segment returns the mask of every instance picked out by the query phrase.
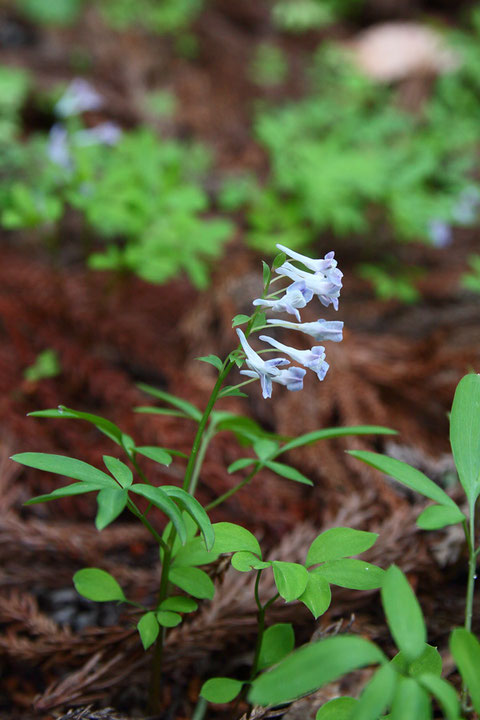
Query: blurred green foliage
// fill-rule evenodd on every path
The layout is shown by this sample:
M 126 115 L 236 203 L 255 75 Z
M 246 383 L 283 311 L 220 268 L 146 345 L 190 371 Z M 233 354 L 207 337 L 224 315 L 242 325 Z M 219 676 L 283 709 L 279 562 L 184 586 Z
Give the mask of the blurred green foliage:
M 294 33 L 299 33 L 314 29 L 318 29 L 331 24 L 343 17 L 348 17 L 360 11 L 364 4 L 363 0 L 275 0 L 272 11 L 272 18 L 275 24 L 282 30 Z
M 250 76 L 253 81 L 260 86 L 268 87 L 279 85 L 285 80 L 288 70 L 288 64 L 284 53 L 282 49 L 271 43 L 263 42 L 257 45 L 253 58 L 250 65 Z
M 323 45 L 317 54 L 312 72 L 313 92 L 303 100 L 259 111 L 255 125 L 256 136 L 268 154 L 271 168 L 268 183 L 247 205 L 249 244 L 263 252 L 273 251 L 276 241 L 297 249 L 313 242 L 320 232 L 332 231 L 337 235 L 357 235 L 386 230 L 394 240 L 431 239 L 431 222 L 467 224 L 472 213 L 462 211 L 466 195 L 478 192 L 478 185 L 473 179 L 480 129 L 477 119 L 480 112 L 480 34 L 462 34 L 454 37 L 464 58 L 460 69 L 438 78 L 432 94 L 421 113 L 415 115 L 399 109 L 394 92 L 369 80 L 354 69 L 343 51 Z
M 54 349 L 46 349 L 38 355 L 34 363 L 29 367 L 25 369 L 24 374 L 25 379 L 32 382 L 37 382 L 42 379 L 51 378 L 59 375 L 61 371 L 61 367 L 58 355 Z

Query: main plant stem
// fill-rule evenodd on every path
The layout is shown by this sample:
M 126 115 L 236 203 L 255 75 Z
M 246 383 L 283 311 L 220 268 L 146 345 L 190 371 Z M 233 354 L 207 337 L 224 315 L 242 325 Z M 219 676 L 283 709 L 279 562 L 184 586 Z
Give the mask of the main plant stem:
M 468 532 L 464 523 L 464 529 L 466 533 L 468 550 L 469 555 L 468 574 L 466 597 L 465 618 L 465 622 L 464 626 L 467 631 L 471 632 L 472 623 L 473 609 L 474 589 L 476 577 L 477 557 L 477 553 L 475 550 L 475 506 L 470 508 L 470 518 Z
M 233 361 L 228 361 L 220 373 L 199 424 L 195 437 L 185 473 L 183 484 L 183 489 L 187 492 L 194 494 L 202 462 L 210 439 L 207 427 L 208 421 L 223 383 L 233 365 Z M 165 634 L 165 629 L 161 628 L 155 647 L 151 673 L 149 696 L 149 711 L 153 713 L 158 712 L 160 706 L 162 685 L 161 681 L 162 675 Z M 167 596 L 173 544 L 176 537 L 176 529 L 172 526 L 166 545 L 163 549 L 162 569 L 157 604 L 157 608 Z

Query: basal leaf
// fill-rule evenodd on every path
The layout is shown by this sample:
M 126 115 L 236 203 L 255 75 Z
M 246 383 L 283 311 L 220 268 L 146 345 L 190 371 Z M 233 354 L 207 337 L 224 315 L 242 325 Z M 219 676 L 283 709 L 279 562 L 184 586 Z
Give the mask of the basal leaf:
M 387 661 L 381 650 L 367 640 L 356 636 L 340 635 L 309 644 L 292 653 L 276 666 L 254 680 L 248 698 L 250 703 L 266 706 L 281 704 L 315 691 L 330 682 L 356 669 L 377 663 L 383 663 Z
M 480 375 L 471 373 L 465 376 L 459 382 L 454 397 L 450 419 L 450 440 L 454 458 L 460 481 L 465 491 L 471 508 L 480 494 Z
M 341 697 L 331 700 L 321 707 L 316 713 L 315 720 L 352 720 L 354 710 L 358 703 L 358 700 L 354 698 L 345 696 L 347 697 Z
M 400 672 L 415 678 L 426 673 L 440 676 L 442 671 L 442 659 L 437 649 L 429 644 L 425 644 L 423 652 L 418 658 L 410 663 L 402 651 L 397 653 L 391 662 L 396 668 Z
M 432 715 L 431 706 L 428 695 L 418 682 L 412 678 L 400 677 L 398 681 L 392 704 L 391 712 L 389 716 L 389 720 L 422 720 L 431 720 Z
M 480 659 L 480 644 L 477 638 L 470 632 L 462 628 L 457 628 L 452 633 L 450 639 L 450 649 L 463 680 L 468 689 L 475 711 L 480 714 L 480 681 L 479 677 Z
M 443 490 L 420 471 L 401 461 L 384 455 L 367 451 L 348 451 L 350 455 L 359 459 L 369 465 L 379 470 L 392 477 L 399 482 L 440 504 L 453 507 L 457 507 L 455 503 Z
M 295 645 L 295 638 L 293 628 L 290 623 L 278 623 L 266 629 L 262 639 L 258 668 L 261 670 L 276 664 L 292 651 Z
M 205 682 L 201 688 L 200 695 L 209 702 L 221 704 L 230 702 L 236 698 L 240 693 L 244 683 L 235 679 L 224 677 L 215 677 L 217 678 L 212 678 Z
M 98 602 L 117 601 L 121 601 L 125 600 L 125 596 L 120 586 L 113 576 L 109 573 L 103 570 L 96 568 L 85 568 L 75 573 L 73 579 L 74 584 L 76 589 L 79 594 L 88 599 Z
M 128 500 L 128 494 L 127 490 L 119 488 L 115 489 L 105 488 L 98 493 L 97 498 L 98 509 L 95 521 L 95 525 L 97 530 L 101 531 L 117 518 L 121 514 L 125 508 Z
M 300 597 L 304 592 L 306 588 L 308 580 L 308 572 L 303 566 L 296 563 L 280 561 L 273 561 L 273 571 L 276 586 L 280 596 L 284 598 L 287 603 Z
M 427 690 L 438 702 L 448 720 L 459 720 L 461 714 L 460 707 L 456 691 L 449 683 L 436 674 L 426 673 L 419 676 L 418 680 L 421 686 Z
M 375 544 L 379 534 L 363 531 L 361 531 L 346 527 L 336 527 L 325 531 L 313 541 L 308 551 L 306 561 L 306 566 L 311 566 L 321 562 L 334 560 L 359 554 L 367 550 Z
M 425 650 L 426 638 L 426 628 L 421 609 L 417 599 L 405 576 L 397 566 L 393 565 L 384 573 L 381 591 L 382 602 L 389 627 L 397 646 L 404 654 L 409 663 L 420 657 Z
M 387 709 L 391 703 L 400 677 L 390 664 L 385 664 L 378 669 L 365 687 L 359 699 L 358 705 L 355 707 L 354 716 L 355 720 L 377 720 Z

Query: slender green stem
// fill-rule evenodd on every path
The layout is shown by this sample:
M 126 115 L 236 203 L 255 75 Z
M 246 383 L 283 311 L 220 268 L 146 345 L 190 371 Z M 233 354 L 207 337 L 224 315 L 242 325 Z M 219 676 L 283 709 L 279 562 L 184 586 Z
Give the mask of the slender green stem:
M 250 472 L 242 481 L 232 488 L 217 498 L 205 507 L 205 509 L 207 512 L 216 507 L 222 503 L 233 495 L 239 490 L 241 489 L 251 481 L 257 472 L 257 468 Z
M 475 550 L 475 505 L 473 504 L 470 509 L 469 527 L 466 533 L 469 556 L 468 578 L 466 596 L 465 619 L 465 629 L 471 631 L 472 624 L 473 608 L 474 589 L 476 577 L 477 553 Z M 465 532 L 467 529 L 465 526 L 464 528 Z
M 127 507 L 141 522 L 151 534 L 159 545 L 163 548 L 164 551 L 168 550 L 167 545 L 163 539 L 140 510 L 132 500 L 128 499 L 127 503 Z
M 201 441 L 191 478 L 189 491 L 191 495 L 195 495 L 199 478 L 206 452 L 211 441 L 215 434 L 215 424 L 211 421 L 205 432 Z
M 196 462 L 197 456 L 200 450 L 202 438 L 210 415 L 212 411 L 223 383 L 228 374 L 234 365 L 233 361 L 227 361 L 223 369 L 219 375 L 199 424 L 187 465 L 183 483 L 183 489 L 188 492 L 191 492 L 192 478 Z

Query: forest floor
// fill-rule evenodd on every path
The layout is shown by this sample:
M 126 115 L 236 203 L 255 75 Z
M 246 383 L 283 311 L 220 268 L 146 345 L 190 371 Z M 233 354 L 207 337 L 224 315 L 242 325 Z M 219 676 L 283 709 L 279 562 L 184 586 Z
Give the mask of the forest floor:
M 154 596 L 158 581 L 154 549 L 145 530 L 123 520 L 98 535 L 92 523 L 94 509 L 88 496 L 24 509 L 23 503 L 33 495 L 53 490 L 54 480 L 11 463 L 11 454 L 29 450 L 71 455 L 94 464 L 113 451 L 110 441 L 90 427 L 72 420 L 42 420 L 25 417 L 30 411 L 63 405 L 109 417 L 140 443 L 188 450 L 194 429 L 179 418 L 136 414 L 131 409 L 146 402 L 139 381 L 162 388 L 204 407 L 212 386 L 213 370 L 194 358 L 211 353 L 225 356 L 236 341 L 230 318 L 247 310 L 261 283 L 261 259 L 235 239 L 206 294 L 197 292 L 183 279 L 158 287 L 136 280 L 89 272 L 75 259 L 75 228 L 65 227 L 65 243 L 56 259 L 26 236 L 23 243 L 5 235 L 0 266 L 0 594 L 0 716 L 6 720 L 50 720 L 79 705 L 110 706 L 127 717 L 139 717 L 148 679 L 148 666 L 131 615 L 108 605 L 93 608 L 72 590 L 72 574 L 81 567 L 100 565 L 114 574 L 133 599 Z M 415 518 L 424 504 L 344 454 L 347 448 L 372 448 L 413 463 L 460 498 L 457 487 L 451 487 L 453 468 L 448 441 L 448 413 L 457 381 L 478 364 L 480 296 L 461 290 L 460 279 L 468 257 L 478 246 L 478 230 L 461 230 L 449 248 L 437 249 L 411 244 L 395 250 L 399 259 L 428 269 L 420 283 L 421 299 L 413 305 L 377 301 L 368 285 L 354 276 L 353 267 L 366 254 L 347 240 L 322 239 L 319 254 L 334 249 L 346 278 L 338 318 L 345 321 L 345 341 L 329 350 L 330 371 L 325 381 L 298 394 L 279 392 L 272 401 L 264 401 L 255 386 L 250 386 L 249 397 L 225 399 L 222 407 L 251 416 L 268 429 L 288 436 L 324 427 L 370 424 L 392 427 L 400 433 L 391 438 L 344 438 L 291 453 L 289 460 L 316 483 L 310 490 L 267 473 L 212 514 L 214 519 L 243 523 L 283 560 L 299 560 L 318 532 L 334 524 L 379 532 L 379 540 L 365 558 L 384 567 L 398 562 L 416 589 L 429 626 L 429 641 L 444 651 L 449 628 L 462 622 L 465 569 L 462 539 L 455 529 L 427 534 L 416 529 Z M 194 63 L 175 56 L 170 43 L 125 33 L 121 44 L 103 36 L 88 21 L 74 30 L 48 31 L 32 43 L 26 28 L 24 45 L 0 50 L 0 61 L 15 61 L 35 70 L 39 83 L 67 79 L 66 60 L 74 33 L 95 55 L 96 78 L 117 120 L 128 127 L 142 121 L 128 100 L 145 78 L 164 74 L 180 100 L 172 134 L 192 136 L 214 145 L 219 167 L 265 173 L 265 157 L 250 136 L 250 112 L 259 92 L 239 71 L 259 34 L 268 33 L 264 15 L 256 2 L 233 3 L 217 1 L 198 21 L 199 56 Z M 255 632 L 255 610 L 250 575 L 227 571 L 212 603 L 169 635 L 165 660 L 168 679 L 165 718 L 190 718 L 203 680 L 222 669 L 222 675 L 241 671 Z M 295 620 L 300 643 L 340 622 L 390 648 L 377 594 L 337 590 L 330 610 L 316 624 L 297 605 L 275 605 L 270 618 Z M 226 467 L 243 453 L 226 432 L 214 442 L 205 460 L 198 498 L 206 503 L 232 486 Z M 44 347 L 56 348 L 62 371 L 57 377 L 30 383 L 22 374 Z M 319 42 L 317 34 L 302 41 L 287 39 L 284 44 L 299 69 L 280 91 L 289 98 L 301 95 L 302 47 Z M 309 705 L 291 709 L 285 718 L 308 717 L 321 700 L 354 689 L 363 675 L 357 674 L 346 683 L 338 683 Z M 181 465 L 170 471 L 152 473 L 154 483 L 179 480 Z M 217 717 L 230 717 L 220 708 Z

